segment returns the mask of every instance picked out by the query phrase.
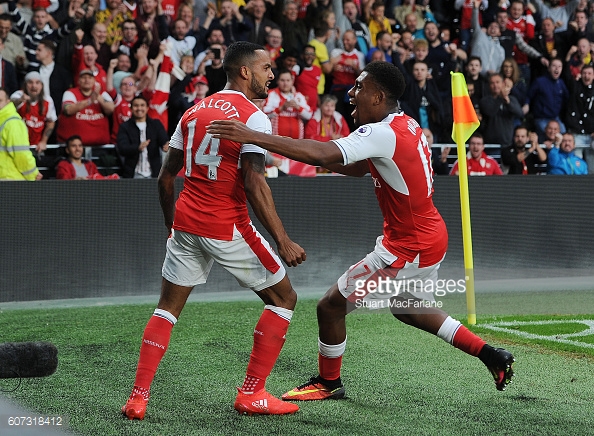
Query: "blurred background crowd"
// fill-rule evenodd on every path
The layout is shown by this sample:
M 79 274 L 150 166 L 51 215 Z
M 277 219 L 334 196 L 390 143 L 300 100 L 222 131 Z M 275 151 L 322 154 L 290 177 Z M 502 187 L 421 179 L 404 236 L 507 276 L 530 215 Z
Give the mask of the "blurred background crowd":
M 0 3 L 0 134 L 3 138 L 18 127 L 11 119 L 23 117 L 36 166 L 47 167 L 46 178 L 104 178 L 90 158 L 101 159 L 105 153 L 84 153 L 91 148 L 113 143 L 118 160 L 110 164 L 121 177 L 156 177 L 171 135 L 185 110 L 224 87 L 227 79 L 222 64 L 227 46 L 235 41 L 250 41 L 264 46 L 271 56 L 275 77 L 267 100 L 254 102 L 271 118 L 274 134 L 327 141 L 347 135 L 353 130 L 348 92 L 366 63 L 381 60 L 395 64 L 404 74 L 408 86 L 400 101 L 402 110 L 420 123 L 430 143 L 436 145 L 433 163 L 436 174 L 457 174 L 457 165 L 449 147 L 452 121 L 450 72 L 464 72 L 472 101 L 481 122 L 478 134 L 469 140 L 469 174 L 587 174 L 594 123 L 593 3 L 586 0 L 415 0 L 141 0 L 20 0 Z M 32 168 L 31 157 L 18 156 L 17 142 L 13 150 L 0 150 L 0 179 L 39 179 L 39 171 Z M 308 176 L 324 173 L 323 169 L 308 167 L 271 154 L 268 161 L 273 173 Z M 48 144 L 60 144 L 62 171 L 56 171 L 56 156 L 49 153 Z M 18 171 L 7 167 L 11 158 Z M 5 149 L 11 140 L 3 140 Z

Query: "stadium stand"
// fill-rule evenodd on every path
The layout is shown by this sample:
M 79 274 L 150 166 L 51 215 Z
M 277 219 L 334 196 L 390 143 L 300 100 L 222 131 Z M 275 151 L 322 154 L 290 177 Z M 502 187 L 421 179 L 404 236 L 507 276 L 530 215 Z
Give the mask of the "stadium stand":
M 97 147 L 85 147 L 85 159 L 94 161 L 102 175 L 106 176 L 115 173 L 119 173 L 121 166 L 121 159 L 114 144 L 107 144 Z M 38 163 L 38 168 L 46 180 L 55 178 L 55 172 L 53 167 L 58 159 L 64 156 L 64 144 L 48 144 L 42 164 Z M 451 151 L 448 155 L 448 169 L 451 169 L 454 163 L 458 158 L 455 144 L 445 143 L 437 143 L 433 145 L 433 151 L 439 151 L 444 147 L 451 147 Z M 499 144 L 485 144 L 485 152 L 501 165 L 501 148 Z M 576 155 L 587 160 L 593 160 L 593 152 L 590 146 L 584 145 L 576 147 Z M 35 147 L 31 145 L 31 151 L 35 152 Z M 319 173 L 318 176 L 325 174 Z
M 102 175 L 106 176 L 111 174 L 118 173 L 121 167 L 121 159 L 114 144 L 105 144 L 105 145 L 93 147 L 85 147 L 85 151 L 84 158 L 94 162 Z M 55 178 L 55 165 L 59 159 L 66 156 L 64 150 L 64 144 L 48 144 L 42 158 L 37 156 L 38 168 L 43 175 L 45 179 L 51 179 Z M 31 146 L 31 151 L 35 153 L 35 146 Z

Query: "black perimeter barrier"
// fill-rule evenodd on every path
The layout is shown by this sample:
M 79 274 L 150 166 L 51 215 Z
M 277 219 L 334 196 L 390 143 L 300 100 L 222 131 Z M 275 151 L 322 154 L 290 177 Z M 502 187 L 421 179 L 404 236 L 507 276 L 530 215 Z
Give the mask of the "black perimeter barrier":
M 0 183 L 2 236 L 0 246 L 0 302 L 96 297 L 152 295 L 160 292 L 161 270 L 167 236 L 159 204 L 156 180 L 116 180 L 112 181 L 53 181 Z M 593 176 L 505 176 L 501 177 L 474 177 L 469 180 L 475 275 L 476 279 L 532 278 L 594 275 L 594 234 L 592 230 L 594 181 Z M 382 220 L 374 193 L 372 178 L 319 177 L 310 179 L 290 178 L 269 179 L 278 212 L 291 238 L 307 250 L 307 262 L 297 268 L 287 268 L 295 289 L 328 289 L 347 268 L 373 249 L 376 237 L 382 233 Z M 463 278 L 464 270 L 458 177 L 436 177 L 434 200 L 448 227 L 450 241 L 448 254 L 442 265 L 441 278 Z M 193 293 L 243 290 L 226 271 L 215 265 L 206 285 L 198 286 Z M 260 224 L 254 219 L 255 226 L 273 243 Z M 183 180 L 179 178 L 176 187 L 181 190 Z

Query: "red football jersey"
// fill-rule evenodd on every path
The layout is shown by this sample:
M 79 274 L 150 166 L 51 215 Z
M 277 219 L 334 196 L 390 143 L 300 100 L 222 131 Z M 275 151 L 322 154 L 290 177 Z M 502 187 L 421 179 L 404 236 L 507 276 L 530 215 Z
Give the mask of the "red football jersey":
M 317 107 L 318 92 L 317 91 L 318 84 L 321 79 L 322 72 L 320 67 L 311 65 L 313 66 L 304 68 L 301 72 L 295 79 L 295 89 L 306 97 L 306 101 L 313 112 Z
M 66 116 L 62 111 L 58 117 L 57 138 L 59 142 L 65 142 L 67 138 L 76 133 L 81 136 L 82 141 L 85 146 L 94 146 L 108 144 L 110 140 L 109 121 L 103 112 L 100 103 L 94 103 L 77 112 L 71 116 Z M 76 103 L 84 100 L 88 98 L 83 95 L 79 88 L 72 88 L 64 93 L 63 98 L 62 108 L 68 104 Z M 101 96 L 108 101 L 112 101 L 111 97 L 104 91 Z
M 535 20 L 529 11 L 526 11 L 526 14 L 515 20 L 508 18 L 507 29 L 512 30 L 519 34 L 527 43 L 535 37 Z M 528 64 L 528 56 L 524 52 L 520 51 L 515 44 L 513 49 L 514 53 L 514 58 L 519 65 Z
M 163 14 L 169 18 L 172 23 L 176 18 L 178 13 L 178 11 L 179 7 L 181 3 L 181 0 L 162 0 L 161 5 L 163 10 Z
M 286 94 L 282 93 L 279 88 L 271 90 L 264 104 L 263 110 L 271 119 L 272 131 L 274 135 L 278 135 L 290 137 L 296 139 L 302 139 L 304 136 L 304 119 L 308 120 L 312 117 L 312 112 L 308 104 L 304 95 L 299 92 Z M 281 111 L 282 107 L 288 99 L 295 100 L 299 105 L 299 109 L 289 108 Z
M 419 255 L 419 267 L 431 266 L 441 261 L 447 249 L 447 230 L 443 219 L 432 202 L 433 186 L 433 172 L 431 166 L 431 150 L 419 124 L 412 118 L 402 113 L 391 114 L 381 122 L 361 126 L 347 137 L 334 140 L 343 153 L 345 165 L 368 158 L 369 165 L 381 211 L 384 219 L 383 244 L 386 249 L 400 258 L 412 263 Z
M 115 144 L 117 140 L 117 135 L 120 127 L 123 123 L 127 121 L 132 117 L 131 106 L 130 102 L 126 101 L 119 93 L 116 98 L 114 111 L 112 114 L 112 120 L 111 139 L 111 143 Z
M 460 29 L 472 29 L 471 22 L 474 0 L 464 0 L 461 6 L 460 17 Z M 479 9 L 478 17 L 479 21 L 479 24 L 482 28 L 482 10 Z M 482 0 L 483 9 L 487 9 L 488 5 L 488 1 Z
M 39 102 L 32 102 L 28 105 L 24 102 L 16 109 L 26 123 L 29 135 L 29 143 L 32 145 L 37 145 L 42 138 L 43 132 L 45 129 L 47 121 L 57 121 L 57 116 L 53 101 L 48 95 L 40 105 Z M 20 98 L 24 92 L 21 91 L 16 91 L 10 98 Z
M 187 111 L 182 117 L 170 142 L 170 147 L 185 151 L 184 187 L 177 200 L 173 228 L 200 236 L 227 241 L 232 240 L 236 230 L 245 235 L 251 222 L 248 212 L 240 159 L 241 153 L 248 152 L 265 154 L 266 150 L 251 144 L 243 144 L 223 139 L 216 139 L 206 132 L 206 127 L 212 120 L 223 119 L 236 119 L 243 122 L 252 129 L 271 134 L 271 125 L 267 116 L 240 92 L 229 90 L 223 90 L 202 100 Z
M 340 86 L 354 86 L 358 74 L 356 69 L 348 63 L 355 61 L 358 69 L 362 69 L 365 63 L 356 51 L 346 52 L 343 50 L 337 49 L 332 51 L 331 57 L 340 56 L 340 59 L 334 68 L 332 75 L 333 79 L 332 84 Z M 341 53 L 338 55 L 339 50 Z
M 484 151 L 481 157 L 477 160 L 471 157 L 470 153 L 467 154 L 467 172 L 469 176 L 503 175 L 500 167 L 496 160 L 489 156 Z M 458 162 L 456 160 L 450 172 L 451 175 L 455 175 L 459 173 Z

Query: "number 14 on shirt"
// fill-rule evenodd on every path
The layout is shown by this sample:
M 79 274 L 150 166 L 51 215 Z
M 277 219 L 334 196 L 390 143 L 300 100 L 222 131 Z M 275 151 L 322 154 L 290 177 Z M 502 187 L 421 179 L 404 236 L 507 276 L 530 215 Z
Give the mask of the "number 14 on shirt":
M 213 180 L 217 180 L 217 168 L 221 165 L 222 156 L 218 155 L 218 151 L 220 142 L 219 138 L 214 138 L 209 134 L 205 134 L 202 139 L 194 156 L 192 154 L 194 144 L 195 128 L 197 120 L 195 119 L 187 124 L 188 131 L 188 135 L 186 153 L 186 170 L 185 174 L 188 178 L 191 174 L 192 160 L 192 156 L 195 164 L 208 166 L 208 179 Z M 206 153 L 207 148 L 210 150 Z

